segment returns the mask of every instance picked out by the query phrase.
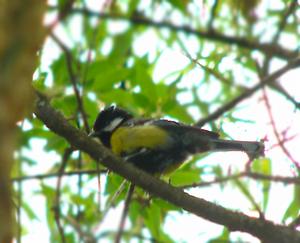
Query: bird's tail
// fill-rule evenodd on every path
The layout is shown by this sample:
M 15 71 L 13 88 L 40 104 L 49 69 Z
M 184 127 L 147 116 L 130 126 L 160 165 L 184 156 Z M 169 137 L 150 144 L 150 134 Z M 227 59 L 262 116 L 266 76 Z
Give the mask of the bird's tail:
M 224 140 L 216 138 L 211 138 L 209 141 L 209 150 L 216 151 L 241 151 L 246 152 L 249 157 L 251 160 L 259 156 L 263 156 L 264 154 L 264 146 L 263 142 L 246 141 L 232 140 Z
M 193 128 L 189 128 L 185 130 L 185 136 L 183 136 L 183 142 L 188 150 L 192 153 L 196 153 L 212 151 L 241 151 L 246 152 L 251 160 L 257 157 L 264 155 L 264 146 L 263 142 L 248 141 L 230 140 L 224 140 L 219 138 L 217 133 L 212 132 L 194 127 Z

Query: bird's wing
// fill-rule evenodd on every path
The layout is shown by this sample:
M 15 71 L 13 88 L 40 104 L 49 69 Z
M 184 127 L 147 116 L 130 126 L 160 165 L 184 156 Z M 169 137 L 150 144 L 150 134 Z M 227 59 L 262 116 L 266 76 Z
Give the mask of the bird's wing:
M 205 129 L 200 128 L 196 126 L 191 126 L 181 123 L 164 119 L 159 119 L 161 120 L 153 120 L 152 122 L 153 124 L 169 131 L 170 132 L 175 132 L 181 134 L 179 135 L 183 135 L 183 133 L 193 133 L 198 135 L 196 136 L 203 136 L 211 138 L 218 138 L 219 136 L 219 134 L 215 132 L 209 131 Z

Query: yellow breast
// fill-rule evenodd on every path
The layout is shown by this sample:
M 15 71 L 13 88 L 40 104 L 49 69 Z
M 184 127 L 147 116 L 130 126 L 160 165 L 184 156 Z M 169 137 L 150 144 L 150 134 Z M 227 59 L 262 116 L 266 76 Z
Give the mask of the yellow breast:
M 142 148 L 153 148 L 159 146 L 163 146 L 167 143 L 168 135 L 166 131 L 158 127 L 151 125 L 144 125 L 146 126 L 123 127 L 118 128 L 113 134 L 111 138 L 111 144 L 113 153 L 119 155 L 123 152 L 128 153 L 133 152 L 137 149 Z

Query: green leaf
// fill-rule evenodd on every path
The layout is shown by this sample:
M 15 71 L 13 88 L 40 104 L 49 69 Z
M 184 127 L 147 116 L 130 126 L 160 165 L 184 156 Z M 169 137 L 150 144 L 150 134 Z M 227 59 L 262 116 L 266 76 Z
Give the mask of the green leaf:
M 125 179 L 120 176 L 116 174 L 111 173 L 109 174 L 108 174 L 106 182 L 105 191 L 104 190 L 105 195 L 110 195 L 116 192 L 119 188 L 122 183 Z M 123 190 L 125 191 L 124 188 Z
M 129 106 L 133 103 L 133 96 L 129 92 L 119 89 L 115 89 L 117 90 L 114 90 L 100 94 L 99 95 L 99 100 L 107 104 L 110 104 L 115 103 L 125 108 Z
M 48 75 L 48 73 L 44 72 L 39 72 L 38 75 L 37 79 L 32 82 L 33 87 L 37 89 L 37 90 L 44 91 L 47 89 L 47 86 L 45 85 L 45 81 Z
M 137 11 L 138 6 L 140 2 L 139 0 L 130 0 L 129 4 L 128 4 L 129 6 L 128 13 L 131 14 L 135 12 L 136 11 Z
M 213 243 L 230 242 L 230 233 L 228 229 L 226 228 L 224 228 L 221 234 L 217 237 L 208 241 L 208 243 Z
M 130 74 L 130 70 L 124 67 L 124 59 L 119 59 L 116 57 L 112 58 L 110 58 L 96 61 L 91 64 L 89 68 L 89 71 L 87 77 L 88 80 L 93 80 L 91 87 L 92 90 L 98 93 L 112 90 L 114 87 L 114 85 L 128 78 Z
M 53 151 L 53 150 L 59 153 L 63 153 L 63 152 L 67 146 L 68 148 L 68 143 L 63 139 L 61 137 L 57 136 L 56 135 L 52 133 L 47 140 L 47 143 L 44 148 L 47 151 Z
M 77 100 L 75 96 L 76 95 L 66 95 L 59 97 L 60 98 L 53 99 L 51 105 L 52 103 L 53 107 L 63 112 L 65 116 L 72 116 L 75 114 L 77 107 Z
M 294 196 L 293 200 L 290 204 L 285 213 L 282 220 L 283 222 L 290 218 L 294 219 L 299 216 L 300 206 L 300 187 L 298 185 L 294 185 Z
M 132 93 L 132 96 L 134 103 L 140 107 L 153 111 L 154 111 L 155 107 L 145 95 L 141 93 Z
M 132 200 L 132 202 L 130 204 L 129 211 L 129 215 L 130 219 L 133 224 L 133 227 L 136 227 L 136 225 L 134 225 L 134 222 L 137 222 L 138 218 L 141 217 L 141 212 L 143 209 L 142 204 L 134 200 Z
M 154 198 L 153 200 L 152 198 L 152 202 L 158 205 L 164 212 L 169 211 L 182 211 L 182 209 L 164 200 L 158 198 Z
M 30 220 L 39 220 L 38 216 L 36 215 L 34 211 L 28 204 L 29 203 L 23 202 L 22 206 L 22 210 L 23 208 L 25 212 L 26 213 Z
M 21 159 L 22 163 L 25 163 L 30 166 L 34 166 L 37 165 L 37 161 L 32 159 L 32 158 L 25 156 L 21 155 L 20 157 L 20 161 Z
M 177 104 L 178 105 L 173 106 L 168 112 L 169 116 L 170 116 L 177 119 L 182 122 L 187 123 L 189 124 L 194 122 L 193 118 L 192 117 L 189 113 L 186 108 Z
M 187 12 L 186 11 L 186 6 L 188 2 L 189 1 L 183 0 L 168 0 L 168 2 L 170 2 L 172 6 L 176 8 L 182 12 L 183 13 Z
M 82 97 L 83 101 L 83 103 L 84 109 L 87 115 L 88 121 L 89 124 L 93 124 L 99 112 L 99 108 L 97 103 L 89 98 L 86 94 L 85 96 Z
M 64 54 L 61 54 L 58 59 L 57 59 L 52 63 L 50 67 L 52 72 L 53 78 L 55 85 L 62 85 L 68 83 L 69 77 L 66 67 L 67 67 L 65 56 Z
M 154 238 L 160 238 L 160 234 L 161 230 L 160 226 L 161 224 L 161 212 L 159 206 L 156 204 L 152 203 L 147 209 L 146 212 L 145 223 L 151 234 Z
M 126 57 L 129 53 L 132 46 L 133 33 L 132 29 L 128 28 L 130 29 L 126 32 L 119 34 L 114 37 L 113 44 L 113 49 L 111 53 L 110 52 L 110 57 L 113 58 Z
M 157 100 L 157 95 L 156 86 L 153 82 L 152 78 L 150 74 L 150 70 L 151 66 L 148 61 L 148 57 L 144 56 L 143 58 L 136 58 L 135 61 L 134 69 L 132 71 L 132 82 L 137 85 L 141 88 L 140 92 L 146 96 L 150 101 L 155 104 Z
M 255 159 L 252 164 L 252 168 L 254 172 L 262 173 L 267 175 L 271 175 L 272 167 L 271 167 L 272 165 L 271 160 L 267 158 L 261 158 L 259 159 Z M 268 180 L 264 180 L 261 182 L 263 187 L 262 189 L 263 197 L 263 209 L 264 213 L 266 211 L 269 200 L 270 190 L 271 186 L 271 182 Z
M 252 164 L 252 168 L 253 172 L 255 172 L 262 173 L 267 175 L 271 175 L 272 167 L 271 167 L 272 165 L 271 160 L 269 158 L 265 158 L 265 157 L 263 158 L 255 159 Z
M 223 177 L 223 171 L 221 166 L 217 165 L 218 166 L 213 166 L 212 169 L 213 169 L 213 173 L 218 177 Z
M 107 203 L 107 205 L 111 204 L 114 205 L 118 205 L 125 197 L 128 190 L 128 183 L 124 184 L 123 183 L 125 179 L 119 176 L 120 175 L 112 174 L 113 173 L 109 174 L 107 178 L 106 183 L 104 194 L 109 196 L 109 197 L 106 203 Z
M 154 202 L 152 202 L 149 207 L 147 207 L 144 218 L 145 222 L 145 224 L 149 230 L 153 238 L 158 240 L 159 241 L 168 243 L 169 242 L 173 242 L 173 240 L 164 232 L 162 227 L 161 226 L 163 222 L 163 217 L 162 210 L 159 205 Z
M 172 185 L 177 186 L 192 185 L 190 184 L 196 183 L 200 181 L 200 175 L 198 171 L 186 171 L 178 170 L 174 172 L 170 178 Z
M 46 198 L 46 206 L 47 208 L 46 213 L 46 217 L 49 229 L 53 234 L 53 238 L 57 234 L 55 221 L 53 213 L 53 200 L 55 197 L 55 189 L 42 183 L 41 184 L 41 191 L 42 195 Z M 38 192 L 37 193 L 38 195 Z

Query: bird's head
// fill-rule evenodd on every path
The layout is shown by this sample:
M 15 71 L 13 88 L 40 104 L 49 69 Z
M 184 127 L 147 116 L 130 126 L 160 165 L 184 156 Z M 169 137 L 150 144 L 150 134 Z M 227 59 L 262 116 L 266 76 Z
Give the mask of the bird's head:
M 132 118 L 132 115 L 130 114 L 126 111 L 122 109 L 115 106 L 110 106 L 110 107 L 103 110 L 99 113 L 97 117 L 93 126 L 93 130 L 89 135 L 89 136 L 99 138 L 104 145 L 108 147 L 110 147 L 110 138 L 113 132 L 123 123 L 127 121 Z

